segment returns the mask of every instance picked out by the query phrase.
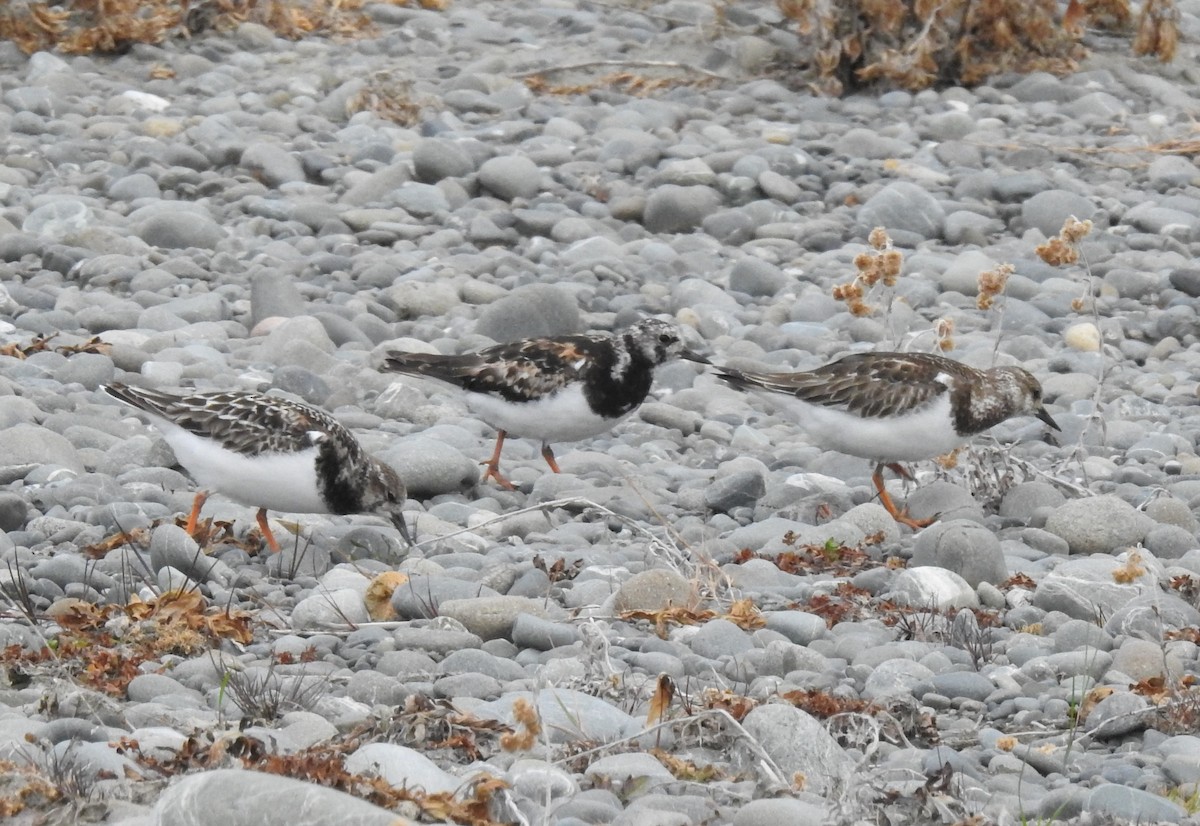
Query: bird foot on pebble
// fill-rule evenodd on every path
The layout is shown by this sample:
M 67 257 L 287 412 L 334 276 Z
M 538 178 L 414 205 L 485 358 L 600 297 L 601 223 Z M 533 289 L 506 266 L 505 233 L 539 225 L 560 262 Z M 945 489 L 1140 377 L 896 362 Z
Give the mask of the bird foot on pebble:
M 500 430 L 497 434 L 497 439 L 493 453 L 489 460 L 479 463 L 486 468 L 482 481 L 485 482 L 489 479 L 493 479 L 503 488 L 509 490 L 516 490 L 516 486 L 500 473 L 499 466 L 502 447 L 506 437 L 506 431 Z
M 260 508 L 257 513 L 256 517 L 256 521 L 271 552 L 274 553 L 279 553 L 281 549 L 268 524 L 265 508 Z
M 871 478 L 877 491 L 880 503 L 897 522 L 906 525 L 914 530 L 918 530 L 927 527 L 937 521 L 937 515 L 924 519 L 915 519 L 908 514 L 907 508 L 898 508 L 885 489 L 882 475 L 883 465 L 879 465 Z M 896 471 L 907 478 L 912 478 L 901 466 L 890 463 L 887 467 Z
M 195 496 L 192 508 L 189 514 L 186 522 L 184 528 L 189 536 L 195 539 L 198 525 L 200 512 L 208 497 L 208 491 L 198 491 Z
M 541 453 L 548 465 L 554 473 L 561 473 L 561 471 L 551 448 L 549 444 L 543 443 Z

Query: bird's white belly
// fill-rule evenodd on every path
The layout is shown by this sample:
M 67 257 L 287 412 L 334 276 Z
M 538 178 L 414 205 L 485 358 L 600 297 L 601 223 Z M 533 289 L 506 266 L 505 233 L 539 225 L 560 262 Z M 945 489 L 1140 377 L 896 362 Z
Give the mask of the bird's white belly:
M 328 508 L 318 492 L 315 468 L 316 446 L 297 453 L 272 453 L 250 457 L 226 449 L 215 442 L 201 438 L 173 424 L 156 418 L 155 423 L 171 446 L 179 462 L 195 480 L 200 488 L 217 492 L 241 504 L 279 511 L 302 513 L 329 513 Z
M 628 415 L 613 419 L 608 419 L 595 414 L 588 405 L 580 386 L 572 385 L 551 396 L 535 401 L 513 403 L 489 394 L 467 393 L 467 405 L 481 418 L 493 427 L 514 436 L 539 439 L 548 442 L 574 441 L 589 438 L 606 431 Z
M 947 453 L 967 441 L 956 433 L 950 414 L 950 402 L 947 396 L 920 410 L 897 418 L 862 418 L 839 410 L 792 399 L 790 406 L 813 444 L 850 455 L 883 462 L 924 460 Z

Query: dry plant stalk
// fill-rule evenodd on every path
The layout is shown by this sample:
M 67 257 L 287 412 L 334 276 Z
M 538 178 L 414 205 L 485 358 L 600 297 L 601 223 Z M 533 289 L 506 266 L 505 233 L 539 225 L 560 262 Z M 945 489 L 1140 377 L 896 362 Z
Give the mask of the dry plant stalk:
M 874 251 L 865 251 L 857 255 L 853 262 L 857 272 L 850 282 L 833 285 L 832 294 L 835 299 L 845 302 L 849 311 L 856 316 L 868 316 L 878 308 L 867 303 L 864 299 L 876 285 L 881 283 L 885 287 L 894 287 L 903 265 L 903 254 L 892 247 L 892 241 L 884 227 L 875 227 L 868 236 L 868 242 Z
M 978 287 L 977 308 L 981 310 L 987 310 L 992 308 L 997 298 L 1003 295 L 1009 277 L 1015 272 L 1015 268 L 1012 264 L 1004 263 L 991 270 L 982 271 L 978 277 Z
M 1044 243 L 1035 248 L 1036 254 L 1050 266 L 1063 266 L 1078 263 L 1081 257 L 1080 244 L 1093 228 L 1092 220 L 1079 221 L 1074 215 L 1067 217 L 1059 234 L 1049 239 Z M 1089 277 L 1084 294 L 1072 301 L 1072 308 L 1077 312 L 1083 311 L 1086 306 L 1085 298 L 1091 298 L 1091 311 L 1095 314 L 1095 294 Z M 1084 265 L 1086 270 L 1087 265 L 1085 260 Z

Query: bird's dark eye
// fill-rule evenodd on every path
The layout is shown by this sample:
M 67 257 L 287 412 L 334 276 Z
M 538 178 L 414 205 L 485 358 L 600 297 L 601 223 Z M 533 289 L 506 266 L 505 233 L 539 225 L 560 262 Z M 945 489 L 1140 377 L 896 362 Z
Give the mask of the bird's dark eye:
M 660 343 L 665 344 L 670 344 L 675 342 L 676 338 L 672 334 L 666 333 L 662 333 L 659 337 Z

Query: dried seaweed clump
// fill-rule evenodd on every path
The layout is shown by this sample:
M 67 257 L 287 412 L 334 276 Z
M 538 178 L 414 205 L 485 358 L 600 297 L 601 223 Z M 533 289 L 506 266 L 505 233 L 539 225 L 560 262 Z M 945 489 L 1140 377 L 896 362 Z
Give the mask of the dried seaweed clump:
M 0 39 L 12 40 L 24 53 L 55 49 L 67 54 L 120 53 L 137 43 L 159 43 L 173 37 L 195 36 L 210 30 L 227 31 L 246 21 L 266 26 L 282 37 L 298 39 L 311 34 L 350 37 L 371 32 L 370 20 L 361 12 L 366 0 L 48 0 L 42 3 L 31 0 L 8 0 L 0 5 Z M 447 0 L 420 0 L 422 6 L 441 9 Z
M 937 85 L 975 85 L 1002 71 L 1070 73 L 1086 52 L 1080 41 L 1087 26 L 1123 32 L 1133 38 L 1133 51 L 1138 54 L 1152 54 L 1167 62 L 1173 58 L 1178 40 L 1178 13 L 1172 0 L 1144 0 L 1135 21 L 1128 0 L 1072 0 L 1061 10 L 1057 0 L 777 0 L 778 6 L 812 48 L 808 61 L 814 88 L 823 93 L 836 95 L 877 81 L 915 91 Z

